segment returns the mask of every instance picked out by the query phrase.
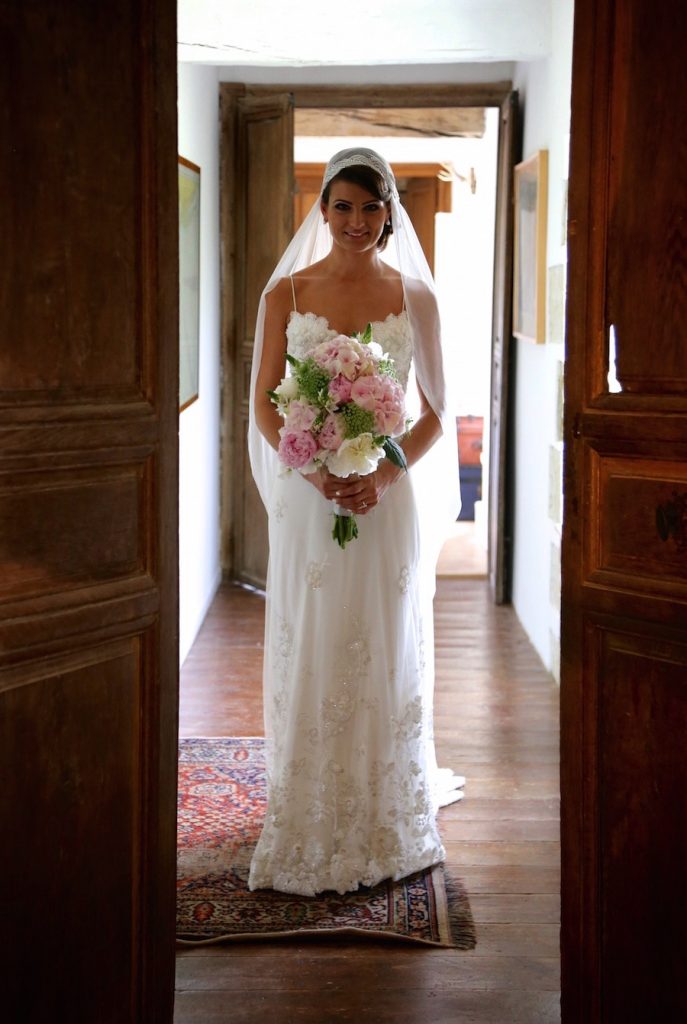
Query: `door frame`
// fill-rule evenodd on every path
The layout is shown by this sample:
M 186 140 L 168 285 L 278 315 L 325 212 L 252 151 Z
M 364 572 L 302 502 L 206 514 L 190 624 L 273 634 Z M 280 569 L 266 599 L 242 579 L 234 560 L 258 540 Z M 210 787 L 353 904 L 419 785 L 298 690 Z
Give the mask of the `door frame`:
M 512 175 L 507 161 L 513 150 L 514 122 L 518 102 L 510 80 L 479 84 L 391 86 L 330 86 L 248 85 L 238 82 L 220 83 L 220 186 L 222 325 L 222 390 L 221 564 L 225 578 L 241 578 L 240 567 L 236 562 L 235 528 L 237 520 L 235 505 L 237 459 L 236 446 L 243 442 L 235 425 L 235 380 L 240 368 L 236 323 L 239 268 L 237 264 L 237 213 L 240 208 L 240 154 L 237 150 L 237 108 L 240 97 L 289 95 L 295 109 L 316 109 L 452 107 L 498 108 L 500 112 L 494 278 L 494 311 L 492 317 L 492 381 L 490 447 L 490 509 L 489 548 L 489 575 L 492 597 L 499 604 L 509 599 L 510 545 L 505 538 L 509 516 L 508 487 L 505 438 L 508 419 L 508 366 L 510 342 L 511 305 L 510 270 L 512 263 L 512 233 L 509 214 Z

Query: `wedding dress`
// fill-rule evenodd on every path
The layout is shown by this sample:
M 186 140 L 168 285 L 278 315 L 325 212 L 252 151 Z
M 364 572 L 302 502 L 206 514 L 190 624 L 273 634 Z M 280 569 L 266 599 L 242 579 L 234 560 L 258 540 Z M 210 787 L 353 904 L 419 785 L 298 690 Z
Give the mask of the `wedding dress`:
M 445 857 L 435 818 L 438 805 L 459 798 L 460 779 L 437 771 L 432 734 L 433 650 L 431 597 L 419 571 L 419 531 L 413 468 L 388 490 L 378 507 L 358 518 L 359 536 L 343 550 L 331 539 L 333 508 L 298 472 L 277 473 L 267 500 L 270 550 L 267 589 L 264 684 L 268 801 L 265 822 L 250 868 L 249 886 L 309 895 L 325 890 L 348 891 L 404 876 L 439 862 Z M 413 354 L 412 333 L 406 311 L 373 325 L 374 338 L 394 360 L 401 384 L 407 388 Z M 287 329 L 287 350 L 301 360 L 319 343 L 336 334 L 323 317 L 292 311 Z

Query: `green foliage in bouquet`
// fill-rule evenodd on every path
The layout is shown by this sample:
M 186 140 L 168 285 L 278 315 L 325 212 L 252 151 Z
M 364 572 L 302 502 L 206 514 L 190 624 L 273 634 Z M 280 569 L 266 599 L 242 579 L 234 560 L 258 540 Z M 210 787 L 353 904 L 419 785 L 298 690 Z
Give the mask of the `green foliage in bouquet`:
M 312 356 L 305 360 L 301 361 L 287 353 L 286 358 L 295 371 L 294 375 L 298 382 L 301 396 L 314 405 L 322 404 L 327 398 L 330 375 L 316 363 Z
M 373 413 L 360 407 L 353 402 L 343 405 L 340 411 L 345 423 L 344 439 L 354 438 L 364 433 L 374 433 L 374 426 L 375 422 Z

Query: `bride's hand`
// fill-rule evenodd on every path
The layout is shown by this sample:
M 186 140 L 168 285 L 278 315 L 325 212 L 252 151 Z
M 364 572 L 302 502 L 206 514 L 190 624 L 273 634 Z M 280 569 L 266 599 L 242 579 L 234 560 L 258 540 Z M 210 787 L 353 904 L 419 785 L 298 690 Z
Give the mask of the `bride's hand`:
M 332 475 L 326 469 L 306 477 L 325 498 L 334 501 L 343 508 L 357 515 L 364 515 L 378 505 L 387 490 L 405 472 L 384 458 L 374 473 L 363 476 L 352 475 L 344 479 Z

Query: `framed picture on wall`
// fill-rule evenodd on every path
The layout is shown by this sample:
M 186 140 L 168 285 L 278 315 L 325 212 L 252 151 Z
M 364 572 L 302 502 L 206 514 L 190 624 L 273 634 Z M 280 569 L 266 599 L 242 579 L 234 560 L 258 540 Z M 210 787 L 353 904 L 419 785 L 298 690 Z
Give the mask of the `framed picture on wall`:
M 179 382 L 179 403 L 181 412 L 198 398 L 199 387 L 200 253 L 200 167 L 180 155 L 178 162 L 179 226 L 179 341 L 180 345 Z
M 540 149 L 533 156 L 515 166 L 514 191 L 514 262 L 513 297 L 513 334 L 517 337 L 540 343 L 546 340 L 546 268 L 548 152 Z

